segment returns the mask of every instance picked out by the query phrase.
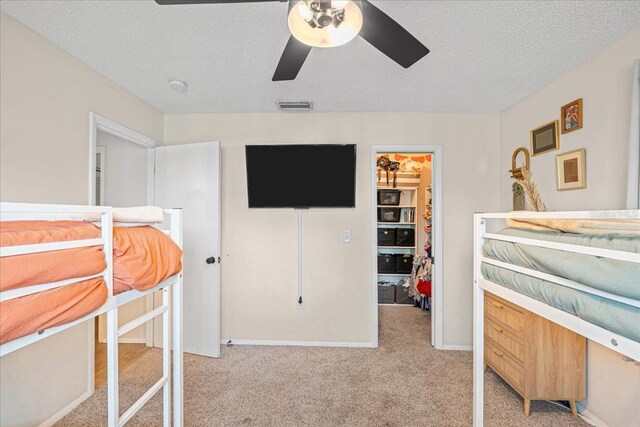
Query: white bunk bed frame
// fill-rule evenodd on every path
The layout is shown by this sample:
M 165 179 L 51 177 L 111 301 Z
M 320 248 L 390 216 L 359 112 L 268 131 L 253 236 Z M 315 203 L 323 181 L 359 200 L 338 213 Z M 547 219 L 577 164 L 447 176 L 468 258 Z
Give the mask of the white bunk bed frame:
M 107 382 L 108 404 L 108 427 L 124 426 L 161 388 L 163 392 L 163 426 L 170 427 L 173 413 L 173 425 L 179 427 L 183 426 L 183 377 L 182 310 L 183 276 L 182 271 L 145 291 L 132 290 L 113 296 L 113 219 L 111 207 L 10 203 L 0 203 L 0 220 L 80 220 L 86 214 L 100 215 L 101 238 L 5 247 L 0 248 L 0 257 L 19 255 L 83 247 L 102 246 L 107 267 L 103 272 L 90 276 L 31 286 L 0 292 L 0 302 L 50 289 L 57 288 L 102 275 L 108 289 L 107 301 L 95 311 L 75 321 L 51 328 L 11 341 L 0 346 L 0 357 L 82 323 L 103 313 L 107 313 Z M 163 373 L 161 378 L 128 409 L 121 416 L 119 410 L 118 355 L 118 338 L 137 327 L 142 325 L 162 314 L 163 336 Z M 162 289 L 162 305 L 118 328 L 118 307 L 150 294 Z M 182 209 L 164 209 L 165 216 L 169 217 L 170 230 L 163 231 L 182 249 Z
M 474 214 L 474 282 L 473 286 L 474 292 L 473 303 L 474 318 L 473 333 L 474 340 L 473 351 L 473 426 L 478 427 L 483 426 L 484 401 L 484 292 L 487 291 L 551 321 L 634 360 L 640 361 L 640 343 L 619 335 L 534 299 L 483 278 L 480 267 L 483 262 L 542 279 L 564 286 L 637 307 L 640 307 L 640 301 L 622 297 L 595 289 L 573 281 L 526 268 L 485 258 L 482 252 L 484 241 L 491 239 L 523 244 L 631 262 L 640 264 L 640 254 L 634 253 L 509 236 L 487 232 L 487 221 L 492 220 L 504 220 L 508 218 L 565 219 L 584 219 L 595 220 L 618 219 L 640 219 L 640 210 L 614 211 L 543 212 L 481 213 Z

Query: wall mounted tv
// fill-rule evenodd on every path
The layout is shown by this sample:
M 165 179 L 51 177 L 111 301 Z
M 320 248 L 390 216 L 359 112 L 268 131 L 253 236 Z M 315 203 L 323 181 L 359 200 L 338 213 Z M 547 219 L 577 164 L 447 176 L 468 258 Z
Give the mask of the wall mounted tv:
M 245 146 L 248 192 L 248 204 L 250 208 L 355 208 L 356 164 L 356 145 L 327 145 L 249 145 Z

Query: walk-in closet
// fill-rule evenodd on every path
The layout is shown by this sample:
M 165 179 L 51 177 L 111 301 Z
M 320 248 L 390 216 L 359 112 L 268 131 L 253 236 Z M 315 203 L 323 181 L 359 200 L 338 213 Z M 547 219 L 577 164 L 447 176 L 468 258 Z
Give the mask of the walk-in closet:
M 376 154 L 376 189 L 377 205 L 376 209 L 377 235 L 377 265 L 378 305 L 411 305 L 430 314 L 432 306 L 432 259 L 433 255 L 432 240 L 432 183 L 433 179 L 432 168 L 433 155 L 429 153 L 413 153 L 391 152 Z

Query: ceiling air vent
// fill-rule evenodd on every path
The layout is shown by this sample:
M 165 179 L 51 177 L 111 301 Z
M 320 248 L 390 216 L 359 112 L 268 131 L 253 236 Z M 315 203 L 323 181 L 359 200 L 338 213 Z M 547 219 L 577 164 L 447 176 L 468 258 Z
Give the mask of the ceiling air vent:
M 287 112 L 310 112 L 313 108 L 313 103 L 305 101 L 301 102 L 289 102 L 277 101 L 277 105 L 280 111 Z

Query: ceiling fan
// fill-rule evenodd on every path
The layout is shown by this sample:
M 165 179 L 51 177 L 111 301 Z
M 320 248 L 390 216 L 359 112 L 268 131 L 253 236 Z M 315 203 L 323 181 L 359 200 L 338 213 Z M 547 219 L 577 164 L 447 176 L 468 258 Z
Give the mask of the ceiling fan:
M 274 81 L 294 80 L 305 61 L 312 47 L 330 48 L 342 45 L 359 35 L 372 45 L 404 68 L 408 68 L 429 53 L 429 49 L 389 16 L 366 0 L 154 0 L 161 5 L 211 4 L 261 2 L 277 1 L 289 3 L 288 25 L 292 34 L 287 43 L 272 79 Z

